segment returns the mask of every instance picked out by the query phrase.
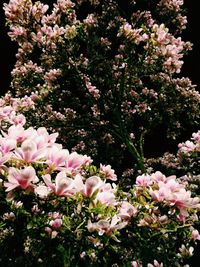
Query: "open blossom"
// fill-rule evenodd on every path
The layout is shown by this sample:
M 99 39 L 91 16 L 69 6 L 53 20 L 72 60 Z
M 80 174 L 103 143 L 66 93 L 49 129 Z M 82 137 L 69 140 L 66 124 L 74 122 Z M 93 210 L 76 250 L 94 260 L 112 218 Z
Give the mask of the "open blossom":
M 39 185 L 34 188 L 34 193 L 40 197 L 41 198 L 46 198 L 49 194 L 50 192 L 51 194 L 51 189 L 48 187 L 44 185 Z
M 119 31 L 118 36 L 118 37 L 122 35 L 124 35 L 130 40 L 134 43 L 138 45 L 140 42 L 144 42 L 145 41 L 149 38 L 147 34 L 143 32 L 143 30 L 142 28 L 134 29 L 130 24 L 126 22 L 123 26 L 122 25 Z
M 192 239 L 195 240 L 200 240 L 200 235 L 198 230 L 193 230 L 192 233 Z
M 39 21 L 46 12 L 48 10 L 49 6 L 41 3 L 38 1 L 32 6 L 31 13 L 32 11 L 32 15 L 36 21 Z
M 4 186 L 6 187 L 6 191 L 10 191 L 18 187 L 21 187 L 22 189 L 26 189 L 30 187 L 34 187 L 32 183 L 34 183 L 38 182 L 38 178 L 37 178 L 35 170 L 33 167 L 30 166 L 23 169 L 17 169 L 13 167 L 10 167 L 9 170 L 7 180 L 8 178 L 8 182 L 4 182 Z
M 136 216 L 137 212 L 137 208 L 136 208 L 128 202 L 127 201 L 123 201 L 120 208 L 119 213 L 118 215 L 120 215 L 118 216 L 125 220 L 128 219 L 128 220 L 132 218 L 130 217 L 132 217 Z
M 12 212 L 8 212 L 10 213 L 4 213 L 3 216 L 4 221 L 5 220 L 14 221 L 16 218 L 15 214 Z
M 115 186 L 117 186 L 114 184 L 112 185 L 108 183 L 100 183 L 100 188 L 99 186 L 98 192 L 95 198 L 94 202 L 96 203 L 98 201 L 105 205 L 111 206 L 115 206 L 117 203 L 115 195 L 116 190 Z
M 69 155 L 69 151 L 66 149 L 62 149 L 56 146 L 54 146 L 46 150 L 46 154 L 45 156 L 46 162 L 49 166 L 50 167 L 57 168 L 61 166 L 64 166 L 67 159 Z
M 192 138 L 196 143 L 200 143 L 200 130 L 197 132 L 192 134 Z
M 178 155 L 181 159 L 184 155 L 184 157 L 189 157 L 193 155 L 194 154 L 198 154 L 200 151 L 200 131 L 197 132 L 192 134 L 192 136 L 191 140 L 186 140 L 188 141 L 179 144 L 178 146 L 179 148 Z M 198 159 L 198 156 L 197 157 Z
M 101 177 L 96 176 L 88 177 L 90 178 L 86 179 L 85 184 L 83 181 L 83 177 L 79 174 L 78 173 L 75 177 L 74 182 L 74 186 L 77 192 L 79 192 L 86 196 L 91 197 L 95 191 L 99 189 L 102 186 L 103 182 L 100 178 Z
M 71 173 L 72 172 L 79 170 L 82 166 L 87 165 L 92 162 L 91 158 L 85 155 L 81 155 L 76 152 L 74 152 L 70 154 L 69 153 L 66 159 L 65 166 L 64 166 L 67 171 Z
M 26 121 L 26 119 L 24 115 L 22 114 L 18 114 L 20 115 L 16 115 L 13 117 L 11 117 L 11 119 L 14 125 L 23 125 L 21 126 L 25 125 Z
M 152 184 L 152 180 L 150 176 L 148 175 L 143 174 L 143 175 L 138 176 L 136 179 L 136 185 L 139 186 L 148 186 Z
M 173 178 L 174 180 L 175 176 L 171 176 L 167 178 L 166 177 L 164 174 L 159 171 L 154 172 L 156 173 L 152 173 L 150 177 L 151 177 L 151 180 L 156 182 L 163 181 L 164 182 L 168 180 Z
M 111 235 L 115 232 L 114 231 L 124 228 L 127 224 L 127 222 L 122 222 L 120 218 L 116 215 L 115 215 L 110 219 L 104 219 L 97 221 L 99 222 L 92 223 L 89 219 L 87 226 L 88 231 L 90 232 L 97 231 L 99 235 L 104 235 L 102 234 Z
M 55 133 L 49 134 L 46 128 L 45 127 L 41 127 L 39 128 L 38 128 L 36 132 L 36 135 L 37 136 L 33 137 L 36 143 L 38 148 L 42 148 L 43 146 L 46 147 L 51 147 L 55 142 L 58 136 L 58 133 Z
M 180 152 L 185 153 L 185 154 L 190 153 L 195 150 L 195 146 L 196 147 L 194 143 L 193 142 L 188 140 L 189 141 L 187 141 L 184 143 L 182 143 L 178 145 Z
M 177 253 L 175 246 L 185 243 L 180 249 L 180 253 L 190 257 L 194 249 L 189 244 L 200 239 L 199 232 L 191 226 L 197 218 L 197 212 L 200 208 L 199 198 L 193 197 L 190 191 L 173 176 L 167 177 L 160 172 L 147 175 L 150 170 L 146 164 L 143 153 L 143 137 L 154 136 L 156 129 L 164 129 L 163 134 L 167 133 L 175 139 L 185 126 L 195 126 L 198 121 L 199 96 L 190 82 L 176 78 L 182 67 L 184 53 L 190 49 L 190 45 L 177 36 L 185 22 L 181 8 L 184 0 L 129 1 L 124 5 L 123 1 L 75 0 L 55 0 L 51 2 L 50 8 L 36 0 L 7 0 L 10 4 L 4 4 L 4 8 L 10 30 L 9 36 L 18 42 L 17 62 L 12 73 L 11 91 L 18 96 L 28 95 L 23 99 L 13 100 L 7 95 L 0 103 L 0 124 L 2 124 L 2 136 L 0 136 L 0 192 L 4 192 L 0 199 L 4 208 L 0 221 L 1 228 L 6 231 L 11 224 L 14 236 L 0 243 L 0 250 L 4 244 L 12 245 L 7 249 L 3 248 L 4 254 L 8 252 L 10 264 L 21 261 L 25 263 L 32 261 L 45 266 L 55 260 L 58 266 L 68 265 L 109 266 L 122 265 L 136 267 L 159 267 L 182 264 L 183 260 Z M 200 134 L 194 134 L 192 140 L 182 145 L 188 155 L 200 151 L 198 143 Z M 107 180 L 116 181 L 117 177 L 111 166 L 115 166 L 119 173 L 125 173 L 123 168 L 128 168 L 125 193 L 119 186 L 126 179 L 124 174 L 118 186 L 113 183 L 107 183 Z M 42 125 L 59 132 L 62 145 L 56 143 L 57 133 L 49 134 L 45 127 L 36 128 Z M 21 110 L 28 114 L 28 124 L 34 123 L 33 127 L 27 129 L 23 127 L 26 121 L 25 116 L 17 112 Z M 19 258 L 13 257 L 12 244 L 17 239 Z M 92 155 L 96 161 L 111 165 L 90 166 L 91 159 L 88 155 Z M 17 210 L 10 199 L 15 201 L 22 200 L 23 206 Z M 82 151 L 83 155 L 63 149 L 65 144 L 73 151 Z M 140 174 L 133 185 L 134 174 L 139 170 Z M 47 255 L 47 245 L 52 252 Z M 128 189 L 132 178 L 132 188 Z
M 12 31 L 7 34 L 13 39 L 20 36 L 24 36 L 25 35 L 26 37 L 26 32 L 27 32 L 25 28 L 20 26 L 16 27 L 17 26 L 13 26 L 9 29 Z
M 54 219 L 56 220 L 51 220 L 49 223 L 49 224 L 53 229 L 57 229 L 61 227 L 62 223 L 62 219 L 58 218 Z
M 5 107 L 0 107 L 0 122 L 3 121 L 10 121 L 11 116 L 14 116 L 15 114 L 15 109 L 14 111 L 13 107 L 9 106 L 3 106 Z
M 19 159 L 20 159 L 26 162 L 32 162 L 40 160 L 44 157 L 45 153 L 44 149 L 37 149 L 37 146 L 35 142 L 31 140 L 26 140 L 22 143 L 21 147 L 16 148 L 14 153 L 16 158 Z
M 157 183 L 158 189 L 156 189 L 150 188 L 149 192 L 154 199 L 160 202 L 163 202 L 170 206 L 176 206 L 180 211 L 180 220 L 186 220 L 184 219 L 188 216 L 188 212 L 187 209 L 196 208 L 200 208 L 199 198 L 197 197 L 191 197 L 191 192 L 186 190 L 183 185 L 178 183 L 175 179 L 176 178 L 168 177 L 165 182 L 161 181 Z
M 193 255 L 194 251 L 194 247 L 190 246 L 191 247 L 186 247 L 183 243 L 179 249 L 181 255 L 184 256 L 191 257 Z
M 5 138 L 12 139 L 16 140 L 17 143 L 21 143 L 30 137 L 34 138 L 36 131 L 31 127 L 27 129 L 23 129 L 25 128 L 21 125 L 13 125 L 10 127 L 9 128 L 7 133 L 3 132 L 2 133 L 2 134 Z
M 43 176 L 43 179 L 48 188 L 51 189 L 51 190 L 55 195 L 60 196 L 72 196 L 74 193 L 75 192 L 73 184 L 73 179 L 67 177 L 65 172 L 60 172 L 56 175 L 55 182 L 55 183 L 52 182 L 51 177 L 49 174 Z
M 114 193 L 110 191 L 106 191 L 108 192 L 98 192 L 96 197 L 94 201 L 94 202 L 98 201 L 103 204 L 105 205 L 112 206 L 116 205 L 116 199 Z
M 104 165 L 100 164 L 100 172 L 103 176 L 104 178 L 114 181 L 118 180 L 117 179 L 117 177 L 110 165 Z
M 16 140 L 5 138 L 4 138 L 0 136 L 0 153 L 1 151 L 2 155 L 5 155 L 10 152 L 14 149 L 16 148 Z

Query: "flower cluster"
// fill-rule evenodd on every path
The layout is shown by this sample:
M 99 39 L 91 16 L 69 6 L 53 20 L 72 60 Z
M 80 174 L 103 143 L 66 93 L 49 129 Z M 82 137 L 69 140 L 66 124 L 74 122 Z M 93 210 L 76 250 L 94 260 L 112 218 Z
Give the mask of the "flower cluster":
M 198 133 L 193 133 L 192 136 L 192 141 L 189 141 L 189 140 L 183 143 L 180 143 L 178 147 L 179 147 L 179 152 L 180 154 L 184 154 L 188 156 L 190 156 L 194 153 L 196 153 L 200 152 L 200 131 L 196 132 Z
M 177 155 L 180 162 L 182 166 L 192 174 L 197 175 L 199 174 L 200 152 L 200 131 L 197 132 L 192 134 L 192 136 L 191 140 L 187 140 L 186 142 L 181 143 L 178 145 L 179 149 Z
M 200 97 L 195 88 L 187 78 L 178 78 L 174 76 L 181 71 L 184 54 L 191 49 L 191 44 L 182 40 L 179 34 L 184 27 L 186 21 L 182 13 L 182 1 L 151 1 L 148 5 L 148 12 L 146 8 L 147 1 L 127 1 L 126 6 L 120 1 L 59 0 L 50 7 L 39 2 L 13 0 L 3 6 L 10 30 L 9 36 L 19 44 L 16 65 L 12 72 L 12 88 L 16 95 L 20 97 L 28 95 L 34 100 L 36 108 L 33 116 L 32 110 L 26 112 L 29 125 L 43 126 L 50 130 L 59 131 L 59 141 L 67 145 L 69 149 L 92 156 L 96 163 L 111 164 L 119 174 L 126 168 L 132 168 L 134 164 L 137 169 L 145 171 L 144 163 L 143 146 L 145 134 L 153 138 L 158 129 L 164 129 L 160 136 L 176 140 L 189 125 L 196 128 L 199 117 L 199 105 Z M 144 150 L 149 149 L 146 142 Z
M 167 20 L 166 22 L 167 26 L 173 29 L 173 24 L 177 25 L 177 27 L 175 31 L 175 33 L 180 32 L 184 29 L 186 28 L 187 20 L 186 16 L 184 15 L 182 11 L 182 7 L 184 2 L 183 0 L 161 0 L 158 4 L 157 6 L 160 11 L 160 15 L 165 17 Z M 167 18 L 168 16 L 168 20 Z
M 32 98 L 26 96 L 22 98 L 14 98 L 9 94 L 5 94 L 0 100 L 0 125 L 1 129 L 7 128 L 8 126 L 13 125 L 19 125 L 23 126 L 26 122 L 26 118 L 25 117 L 22 113 L 23 112 L 30 109 L 34 110 L 35 107 Z
M 3 130 L 0 139 L 0 170 L 1 174 L 0 185 L 0 226 L 1 230 L 0 239 L 0 247 L 2 252 L 1 264 L 8 262 L 18 265 L 23 262 L 27 266 L 40 263 L 49 264 L 53 259 L 61 266 L 66 263 L 76 267 L 87 262 L 88 266 L 110 266 L 114 264 L 120 266 L 122 261 L 130 266 L 159 266 L 158 262 L 170 267 L 170 262 L 176 260 L 177 264 L 184 261 L 185 253 L 191 244 L 200 239 L 200 235 L 194 226 L 200 206 L 199 197 L 191 197 L 191 193 L 174 176 L 166 177 L 159 171 L 151 175 L 141 175 L 136 178 L 136 182 L 128 192 L 124 192 L 114 183 L 117 179 L 115 172 L 110 165 L 100 164 L 99 168 L 94 166 L 90 157 L 73 152 L 71 153 L 60 144 L 56 143 L 57 133 L 49 134 L 45 127 L 36 128 L 30 127 L 26 128 L 19 122 Z M 152 253 L 143 256 L 143 248 L 151 248 Z M 160 253 L 154 253 L 158 246 L 160 246 Z M 4 118 L 5 122 L 10 117 L 9 113 Z M 164 255 L 169 250 L 168 259 Z M 18 244 L 17 249 L 12 246 Z M 169 241 L 173 234 L 173 240 Z

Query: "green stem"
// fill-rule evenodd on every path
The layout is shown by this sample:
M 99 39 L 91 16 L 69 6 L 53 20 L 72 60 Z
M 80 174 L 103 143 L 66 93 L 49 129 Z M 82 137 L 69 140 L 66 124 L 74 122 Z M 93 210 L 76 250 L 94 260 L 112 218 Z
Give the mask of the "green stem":
M 190 227 L 193 225 L 191 224 L 186 224 L 179 226 L 175 227 L 175 229 L 171 229 L 171 230 L 164 229 L 159 232 L 156 233 L 150 237 L 151 239 L 159 235 L 162 235 L 168 233 L 172 233 L 177 232 L 178 228 L 179 229 Z
M 126 137 L 125 143 L 128 150 L 133 156 L 137 162 L 138 169 L 139 169 L 143 172 L 141 173 L 146 173 L 146 169 L 144 165 L 144 162 L 143 149 L 140 142 L 140 153 L 134 144 L 127 138 Z
M 130 139 L 125 126 L 124 123 L 121 107 L 122 102 L 124 93 L 125 85 L 125 72 L 126 74 L 125 67 L 122 71 L 120 86 L 119 90 L 118 99 L 115 100 L 117 101 L 116 110 L 117 126 L 119 127 L 117 131 L 112 131 L 118 138 L 120 140 L 125 144 L 128 150 L 134 158 L 136 160 L 138 169 L 140 169 L 144 174 L 146 171 L 144 164 L 144 156 L 143 149 L 144 137 L 144 133 L 142 133 L 139 142 L 139 151 L 136 146 Z

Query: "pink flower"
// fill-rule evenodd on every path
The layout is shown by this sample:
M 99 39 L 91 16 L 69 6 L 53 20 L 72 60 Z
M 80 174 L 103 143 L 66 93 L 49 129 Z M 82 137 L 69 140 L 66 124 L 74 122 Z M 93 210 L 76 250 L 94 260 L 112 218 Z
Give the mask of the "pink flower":
M 33 186 L 32 182 L 34 183 L 38 182 L 38 179 L 36 175 L 35 171 L 33 167 L 30 166 L 20 170 L 13 167 L 9 168 L 8 175 L 8 182 L 6 182 L 5 181 L 4 186 L 8 188 L 6 190 L 7 192 L 12 190 L 18 187 L 21 187 L 22 189 L 26 189 Z
M 13 39 L 19 36 L 24 36 L 22 35 L 26 36 L 27 31 L 24 27 L 18 26 L 11 26 L 10 29 L 12 31 L 8 32 L 8 34 L 11 38 L 12 39 Z
M 8 129 L 8 133 L 7 134 L 3 132 L 2 131 L 3 136 L 7 138 L 16 140 L 17 143 L 21 143 L 30 137 L 33 139 L 36 133 L 36 131 L 31 127 L 25 130 L 22 125 L 18 124 L 20 125 L 13 125 Z
M 90 232 L 97 231 L 99 235 L 103 235 L 104 234 L 108 235 L 112 235 L 115 230 L 118 230 L 124 228 L 127 224 L 127 222 L 121 222 L 121 219 L 115 215 L 110 219 L 104 219 L 97 221 L 99 222 L 93 223 L 89 220 L 87 226 L 88 231 Z
M 15 113 L 15 109 L 14 111 L 13 107 L 9 106 L 4 106 L 6 107 L 0 107 L 0 121 L 10 121 L 10 117 L 13 115 L 14 117 Z
M 132 205 L 128 202 L 127 201 L 123 201 L 119 211 L 119 215 L 118 213 L 119 217 L 121 217 L 123 219 L 128 220 L 132 218 L 130 217 L 134 217 L 137 213 L 137 209 Z
M 15 116 L 12 118 L 12 120 L 14 125 L 22 125 L 22 126 L 26 123 L 26 119 L 24 115 L 20 114 Z
M 110 165 L 104 165 L 100 164 L 100 172 L 103 176 L 103 178 L 113 180 L 111 181 L 116 181 L 117 179 L 117 177 Z
M 49 223 L 49 224 L 53 229 L 57 229 L 61 227 L 62 223 L 62 219 L 58 218 L 54 220 L 51 220 Z
M 192 139 L 196 140 L 194 141 L 198 143 L 199 142 L 200 144 L 200 129 L 197 133 L 193 133 L 192 135 Z
M 157 184 L 155 180 L 156 189 L 157 190 L 153 189 L 153 185 L 149 190 L 150 195 L 156 200 L 160 202 L 163 202 L 169 206 L 175 206 L 179 209 L 180 213 L 178 217 L 180 221 L 184 221 L 187 216 L 188 216 L 188 212 L 187 210 L 191 208 L 200 208 L 199 199 L 198 197 L 191 198 L 191 193 L 190 191 L 186 191 L 183 184 L 181 184 L 176 180 L 175 176 L 169 176 L 171 177 L 167 177 L 164 181 L 158 181 Z
M 94 194 L 93 193 L 101 187 L 103 183 L 99 176 L 95 176 L 89 177 L 86 181 L 84 185 L 83 180 L 83 179 L 81 175 L 77 174 L 74 181 L 74 186 L 77 192 L 81 192 L 84 195 L 90 197 Z
M 58 136 L 58 133 L 49 134 L 47 131 L 48 130 L 44 127 L 41 127 L 37 129 L 37 136 L 36 140 L 39 140 L 35 142 L 38 144 L 38 148 L 42 148 L 43 146 L 46 147 L 51 147 L 55 142 Z M 38 141 L 40 140 L 40 142 Z M 39 138 L 40 136 L 40 139 Z
M 145 187 L 150 185 L 152 184 L 152 180 L 150 176 L 148 175 L 143 174 L 143 175 L 137 177 L 136 180 L 136 185 L 139 186 Z
M 47 150 L 45 158 L 46 158 L 46 162 L 50 167 L 54 167 L 56 168 L 62 166 L 64 166 L 65 162 L 69 155 L 69 151 L 65 149 L 61 149 L 56 146 L 53 146 Z
M 3 155 L 7 154 L 8 153 L 16 147 L 16 141 L 13 139 L 4 138 L 0 138 L 0 150 Z
M 47 186 L 41 185 L 38 186 L 34 188 L 34 193 L 40 197 L 41 198 L 46 198 L 50 192 L 50 190 Z
M 153 264 L 148 263 L 147 266 L 148 267 L 163 267 L 163 263 L 158 263 L 158 261 L 156 260 L 154 260 Z
M 116 204 L 116 201 L 114 193 L 111 191 L 101 191 L 103 192 L 98 192 L 96 196 L 94 201 L 96 202 L 97 201 L 101 202 L 103 204 L 108 206 L 112 206 Z
M 200 235 L 198 231 L 198 229 L 197 231 L 196 229 L 192 231 L 192 239 L 195 240 L 200 240 Z
M 4 155 L 0 152 L 0 169 L 7 169 L 7 167 L 3 164 L 5 163 L 10 160 L 10 159 L 12 155 L 12 153 L 8 153 Z
M 43 157 L 44 159 L 45 151 L 44 149 L 37 149 L 37 146 L 35 142 L 31 140 L 26 140 L 22 143 L 21 147 L 16 148 L 14 153 L 15 153 L 16 158 L 23 160 L 26 162 L 31 162 L 41 160 Z
M 113 206 L 117 204 L 115 196 L 116 189 L 116 185 L 114 184 L 106 183 L 102 181 L 101 181 L 99 185 L 98 191 L 96 196 L 94 200 L 94 203 L 97 203 L 98 201 L 105 205 L 109 206 Z
M 161 173 L 160 171 L 156 171 L 155 173 L 151 174 L 151 179 L 156 182 L 163 181 L 163 182 L 166 181 L 166 176 Z
M 72 172 L 77 170 L 81 168 L 82 166 L 87 165 L 92 162 L 91 158 L 85 155 L 81 155 L 75 152 L 74 152 L 70 154 L 69 154 L 66 160 L 65 167 L 67 170 L 67 171 L 71 173 Z
M 131 263 L 131 267 L 142 267 L 142 265 L 141 265 L 136 261 L 132 261 Z
M 181 143 L 178 145 L 180 152 L 185 153 L 185 154 L 190 153 L 194 150 L 195 150 L 196 146 L 193 142 L 188 140 L 189 141 L 184 142 L 186 143 Z
M 48 174 L 43 176 L 43 179 L 48 188 L 50 188 L 53 193 L 58 196 L 71 196 L 73 195 L 75 191 L 73 188 L 73 179 L 67 177 L 65 172 L 62 171 L 57 174 L 55 179 L 55 183 L 52 183 L 51 178 L 52 177 Z

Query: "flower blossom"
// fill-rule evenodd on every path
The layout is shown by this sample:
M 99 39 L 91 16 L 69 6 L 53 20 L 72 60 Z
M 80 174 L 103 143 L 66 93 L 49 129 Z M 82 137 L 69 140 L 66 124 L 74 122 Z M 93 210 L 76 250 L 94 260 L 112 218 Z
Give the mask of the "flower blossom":
M 137 208 L 136 208 L 128 202 L 127 201 L 123 201 L 120 208 L 119 213 L 118 215 L 120 215 L 118 216 L 125 220 L 128 220 L 132 218 L 130 217 L 134 217 L 137 213 Z
M 103 182 L 100 178 L 101 177 L 95 176 L 90 177 L 87 179 L 86 180 L 84 184 L 83 179 L 81 175 L 79 174 L 78 173 L 75 177 L 74 182 L 74 186 L 77 192 L 79 192 L 88 197 L 91 197 L 95 191 L 99 189 L 102 186 Z
M 62 171 L 57 174 L 55 179 L 55 183 L 54 184 L 51 180 L 51 176 L 49 174 L 43 175 L 43 179 L 48 188 L 56 195 L 59 196 L 71 196 L 73 195 L 75 191 L 73 188 L 73 179 L 67 177 L 65 172 Z
M 116 181 L 117 179 L 117 177 L 110 165 L 104 165 L 100 164 L 100 172 L 103 176 L 105 179 L 110 179 L 108 180 Z
M 1 151 L 2 155 L 5 155 L 15 149 L 17 144 L 16 141 L 17 140 L 6 138 L 4 138 L 0 136 L 0 153 Z
M 57 146 L 54 146 L 46 150 L 46 154 L 45 156 L 46 162 L 49 166 L 51 169 L 52 167 L 57 169 L 62 166 L 64 166 L 67 159 L 69 155 L 69 151 L 66 149 L 62 149 Z
M 147 267 L 163 267 L 163 263 L 159 263 L 156 259 L 155 261 L 154 259 L 153 264 L 149 263 L 148 262 Z
M 33 184 L 31 183 L 35 183 L 38 182 L 38 178 L 37 178 L 35 170 L 33 167 L 30 166 L 23 169 L 17 169 L 13 167 L 10 167 L 8 173 L 8 178 L 7 176 L 8 182 L 4 182 L 4 186 L 6 187 L 6 192 L 10 191 L 18 187 L 20 187 L 23 189 L 25 189 L 33 187 Z
M 75 172 L 80 169 L 83 165 L 87 165 L 92 162 L 91 158 L 85 155 L 81 155 L 76 152 L 72 152 L 71 154 L 68 154 L 64 167 L 67 172 L 72 173 L 70 172 Z
M 195 240 L 200 240 L 200 236 L 199 231 L 195 229 L 195 230 L 192 231 L 192 239 Z
M 127 222 L 121 222 L 121 219 L 116 215 L 115 215 L 110 219 L 104 219 L 97 221 L 99 222 L 93 223 L 89 220 L 87 226 L 88 231 L 91 232 L 97 231 L 100 236 L 104 234 L 111 236 L 114 232 L 115 231 L 124 228 L 127 224 Z
M 37 146 L 35 142 L 31 140 L 26 140 L 22 143 L 21 147 L 16 148 L 14 154 L 15 154 L 15 158 L 20 159 L 26 162 L 32 162 L 40 160 L 44 157 L 45 153 L 45 150 L 43 149 L 37 149 Z
M 51 220 L 49 223 L 49 224 L 53 229 L 57 229 L 61 227 L 62 223 L 62 219 L 56 218 L 55 220 Z

